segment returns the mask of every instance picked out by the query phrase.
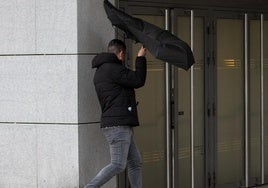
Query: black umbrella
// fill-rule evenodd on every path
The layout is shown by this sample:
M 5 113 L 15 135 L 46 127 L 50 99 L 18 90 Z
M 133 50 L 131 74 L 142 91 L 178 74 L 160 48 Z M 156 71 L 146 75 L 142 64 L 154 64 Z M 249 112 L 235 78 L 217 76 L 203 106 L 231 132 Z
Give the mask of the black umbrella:
M 155 57 L 159 59 L 184 69 L 187 70 L 194 64 L 194 58 L 191 49 L 186 42 L 183 41 L 169 32 L 160 28 L 141 19 L 135 18 L 127 14 L 122 11 L 115 8 L 108 0 L 104 0 L 104 6 L 106 13 L 112 24 L 122 30 L 126 33 L 127 37 L 132 39 L 143 44 Z

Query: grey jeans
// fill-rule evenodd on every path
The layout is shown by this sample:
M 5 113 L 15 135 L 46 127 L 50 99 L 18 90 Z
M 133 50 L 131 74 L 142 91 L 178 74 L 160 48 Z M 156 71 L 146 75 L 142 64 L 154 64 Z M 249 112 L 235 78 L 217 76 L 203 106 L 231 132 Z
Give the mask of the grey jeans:
M 97 174 L 95 178 L 92 179 L 90 183 L 83 188 L 99 188 L 113 177 L 119 173 L 125 170 L 126 166 L 128 170 L 128 177 L 132 188 L 142 188 L 142 178 L 141 169 L 142 161 L 141 156 L 133 137 L 133 132 L 131 127 L 127 126 L 117 126 L 119 127 L 102 128 L 103 133 L 105 136 L 110 148 L 110 152 L 111 160 L 110 164 L 105 167 Z

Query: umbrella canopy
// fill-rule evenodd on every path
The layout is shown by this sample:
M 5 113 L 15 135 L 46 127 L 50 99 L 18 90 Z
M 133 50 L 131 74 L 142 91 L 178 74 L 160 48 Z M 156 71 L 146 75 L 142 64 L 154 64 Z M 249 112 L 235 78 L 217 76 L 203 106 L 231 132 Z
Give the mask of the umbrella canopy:
M 185 70 L 188 70 L 194 63 L 194 58 L 191 49 L 188 44 L 172 34 L 166 30 L 160 28 L 141 19 L 135 18 L 114 7 L 108 0 L 104 0 L 104 7 L 107 15 L 112 24 L 122 30 L 126 33 L 127 37 L 132 39 L 143 44 L 150 51 L 152 55 L 159 59 L 172 64 Z

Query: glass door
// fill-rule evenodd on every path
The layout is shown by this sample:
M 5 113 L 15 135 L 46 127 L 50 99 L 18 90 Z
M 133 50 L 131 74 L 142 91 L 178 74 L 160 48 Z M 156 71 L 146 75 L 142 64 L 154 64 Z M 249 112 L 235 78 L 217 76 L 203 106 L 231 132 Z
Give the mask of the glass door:
M 267 53 L 259 53 L 268 49 L 268 23 L 264 16 L 262 22 L 259 14 L 249 14 L 234 12 L 201 10 L 169 9 L 168 18 L 166 9 L 162 8 L 142 7 L 125 7 L 128 13 L 164 29 L 169 21 L 172 33 L 189 44 L 194 52 L 195 63 L 190 70 L 186 71 L 172 65 L 168 71 L 165 63 L 155 58 L 148 51 L 147 60 L 147 78 L 145 86 L 135 91 L 139 103 L 138 107 L 140 126 L 134 129 L 134 134 L 143 158 L 143 187 L 167 188 L 169 184 L 171 188 L 228 188 L 245 187 L 267 182 L 268 150 L 267 143 L 267 101 L 266 97 L 267 91 Z M 126 40 L 128 47 L 128 66 L 131 67 L 141 44 L 137 44 L 130 40 Z M 170 113 L 167 115 L 166 84 L 170 85 L 169 93 L 170 97 Z M 170 82 L 166 83 L 167 71 L 170 75 Z M 120 188 L 129 187 L 125 182 Z M 125 35 L 119 33 L 120 38 L 125 39 Z M 172 117 L 167 125 L 168 116 Z M 170 141 L 170 145 L 166 144 Z
M 134 129 L 134 134 L 142 156 L 143 162 L 142 175 L 143 173 L 143 187 L 147 187 L 162 188 L 166 187 L 166 153 L 165 155 L 166 147 L 166 124 L 165 79 L 165 64 L 161 61 L 155 58 L 147 51 L 147 77 L 145 86 L 137 90 L 136 91 L 136 97 L 139 102 L 138 111 L 140 126 Z M 140 18 L 161 28 L 165 29 L 165 23 L 164 10 L 156 9 L 139 8 L 139 10 L 129 10 L 133 11 L 132 15 L 138 18 Z M 131 50 L 129 55 L 131 62 L 134 62 L 138 51 L 141 46 L 141 44 L 130 41 L 129 45 Z
M 212 71 L 215 75 L 213 80 L 215 100 L 215 110 L 216 112 L 214 121 L 216 133 L 214 137 L 216 142 L 216 148 L 215 153 L 216 161 L 215 165 L 216 179 L 216 187 L 245 187 L 259 185 L 265 183 L 265 161 L 267 161 L 267 155 L 265 155 L 265 141 L 266 127 L 265 110 L 267 106 L 265 94 L 266 88 L 264 83 L 267 81 L 265 63 L 265 55 L 264 51 L 265 45 L 265 22 L 263 15 L 259 14 L 227 12 L 218 12 L 214 12 L 213 25 L 213 41 L 215 53 L 215 69 Z
M 215 20 L 216 63 L 215 92 L 216 100 L 216 118 L 215 116 L 216 133 L 215 137 L 216 143 L 216 187 L 238 187 L 243 184 L 244 176 L 244 127 L 245 123 L 244 118 L 245 105 L 244 70 L 244 22 L 243 17 L 227 17 L 223 15 L 223 17 L 218 16 Z
M 171 143 L 170 150 L 170 156 L 167 156 L 166 116 L 166 69 L 165 62 L 155 59 L 148 51 L 147 58 L 147 80 L 144 87 L 136 90 L 136 96 L 139 103 L 139 118 L 141 126 L 135 129 L 134 133 L 143 158 L 143 187 L 167 188 L 167 181 L 171 181 L 170 186 L 175 188 L 182 187 L 184 188 L 191 187 L 193 176 L 195 179 L 194 183 L 196 187 L 205 187 L 205 135 L 204 129 L 205 119 L 204 111 L 205 105 L 205 37 L 205 16 L 200 14 L 198 17 L 197 12 L 194 17 L 193 30 L 194 28 L 195 58 L 196 62 L 192 71 L 194 76 L 193 82 L 194 90 L 191 91 L 191 70 L 186 71 L 176 67 L 172 66 L 171 71 L 170 89 L 171 97 L 170 101 L 171 105 L 172 120 L 170 125 Z M 173 10 L 169 15 L 172 31 L 177 36 L 191 45 L 191 11 Z M 165 9 L 139 7 L 139 9 L 131 9 L 127 12 L 136 17 L 165 29 Z M 193 92 L 194 100 L 194 143 L 194 166 L 192 166 L 191 159 L 191 129 L 191 92 Z M 128 41 L 130 49 L 129 58 L 131 66 L 141 45 L 131 41 Z M 171 168 L 169 177 L 167 177 L 167 157 L 171 159 L 170 164 Z M 194 168 L 194 172 L 190 169 Z
M 180 68 L 174 67 L 174 82 L 175 122 L 174 128 L 175 134 L 174 144 L 175 148 L 175 170 L 175 187 L 181 187 L 185 188 L 196 187 L 205 187 L 205 179 L 206 175 L 205 170 L 205 120 L 205 75 L 205 48 L 206 44 L 205 41 L 206 37 L 205 32 L 206 14 L 200 11 L 183 10 L 175 9 L 173 18 L 174 22 L 173 26 L 174 30 L 174 34 L 191 46 L 194 53 L 195 63 L 192 68 L 187 71 Z
M 165 62 L 156 59 L 149 52 L 147 55 L 147 80 L 144 87 L 136 90 L 136 96 L 139 103 L 139 118 L 141 126 L 134 130 L 134 134 L 141 152 L 143 160 L 143 187 L 166 188 L 168 181 L 171 181 L 170 186 L 173 188 L 186 187 L 205 187 L 206 170 L 205 163 L 205 71 L 206 67 L 205 62 L 205 42 L 206 38 L 205 29 L 206 27 L 205 14 L 200 12 L 195 11 L 194 19 L 191 19 L 191 11 L 174 9 L 170 13 L 169 18 L 173 34 L 185 41 L 191 46 L 191 41 L 193 39 L 196 62 L 192 70 L 185 71 L 172 65 L 170 75 L 170 90 L 171 96 L 170 101 L 172 118 L 170 126 L 171 142 L 171 147 L 167 146 L 166 111 L 166 69 Z M 165 15 L 165 9 L 141 7 L 137 9 L 130 9 L 126 11 L 136 17 L 158 26 L 164 29 L 166 24 Z M 130 61 L 129 65 L 132 66 L 132 62 L 134 61 L 140 45 L 128 40 L 127 41 L 130 50 L 128 56 Z M 167 178 L 167 157 L 170 158 L 170 176 Z M 194 99 L 193 107 L 191 109 L 191 93 Z M 191 133 L 193 131 L 191 124 L 194 124 L 194 133 L 192 137 Z M 168 157 L 167 154 L 167 147 L 171 149 Z M 191 123 L 191 118 L 195 121 Z M 193 35 L 191 38 L 191 29 Z M 193 139 L 193 145 L 191 145 Z

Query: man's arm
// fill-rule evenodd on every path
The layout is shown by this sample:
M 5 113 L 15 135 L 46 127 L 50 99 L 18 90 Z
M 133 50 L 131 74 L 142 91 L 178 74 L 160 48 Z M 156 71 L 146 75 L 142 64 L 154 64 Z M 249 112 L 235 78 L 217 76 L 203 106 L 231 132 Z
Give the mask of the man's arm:
M 134 71 L 130 70 L 125 67 L 120 65 L 114 72 L 113 70 L 113 77 L 115 82 L 122 86 L 127 87 L 137 88 L 141 87 L 145 84 L 147 68 L 146 63 L 146 57 L 145 59 L 146 53 L 146 49 L 142 47 L 141 48 L 138 53 L 138 55 L 136 59 L 136 64 L 135 62 L 136 70 Z

